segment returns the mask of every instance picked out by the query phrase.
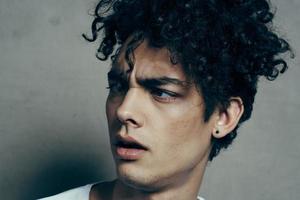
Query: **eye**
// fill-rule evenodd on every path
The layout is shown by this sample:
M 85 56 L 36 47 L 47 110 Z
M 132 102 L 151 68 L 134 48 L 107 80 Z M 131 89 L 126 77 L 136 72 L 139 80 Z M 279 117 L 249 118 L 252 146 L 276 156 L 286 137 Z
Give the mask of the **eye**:
M 167 103 L 175 101 L 178 96 L 179 95 L 175 93 L 170 91 L 157 88 L 151 90 L 151 93 L 154 99 L 155 99 L 162 102 L 167 102 Z

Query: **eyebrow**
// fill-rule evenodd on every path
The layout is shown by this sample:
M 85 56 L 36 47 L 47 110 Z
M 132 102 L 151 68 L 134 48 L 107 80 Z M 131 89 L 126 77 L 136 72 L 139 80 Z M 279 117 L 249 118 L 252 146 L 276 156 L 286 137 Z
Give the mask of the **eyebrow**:
M 165 76 L 161 76 L 163 77 L 144 78 L 138 78 L 137 80 L 138 84 L 139 84 L 145 87 L 156 87 L 165 85 L 169 85 L 169 84 L 173 85 L 177 85 L 183 87 L 188 87 L 191 83 L 187 81 L 169 77 Z M 127 81 L 127 77 L 126 77 L 125 73 L 118 70 L 112 70 L 108 72 L 107 77 L 108 75 L 108 80 L 114 80 Z
M 152 78 L 138 79 L 137 82 L 141 85 L 145 86 L 146 87 L 155 87 L 159 86 L 172 84 L 173 85 L 177 85 L 182 87 L 186 87 L 190 85 L 190 83 L 186 81 L 180 80 L 176 78 L 166 77 L 168 76 L 164 76 L 155 78 L 157 77 Z

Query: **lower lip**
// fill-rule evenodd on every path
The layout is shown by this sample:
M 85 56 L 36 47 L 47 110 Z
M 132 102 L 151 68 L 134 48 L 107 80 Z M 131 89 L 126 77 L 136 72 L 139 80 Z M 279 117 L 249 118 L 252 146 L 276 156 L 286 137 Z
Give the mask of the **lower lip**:
M 116 150 L 117 155 L 122 159 L 125 160 L 135 160 L 140 159 L 143 155 L 143 153 L 147 150 L 142 149 L 128 148 L 121 147 L 117 147 Z

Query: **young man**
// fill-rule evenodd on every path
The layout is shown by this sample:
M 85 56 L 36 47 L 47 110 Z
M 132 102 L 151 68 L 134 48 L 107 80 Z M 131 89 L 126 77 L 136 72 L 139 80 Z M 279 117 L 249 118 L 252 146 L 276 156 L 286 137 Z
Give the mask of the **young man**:
M 275 79 L 279 73 L 283 73 L 287 67 L 286 62 L 278 56 L 290 50 L 288 43 L 273 32 L 271 25 L 273 16 L 268 1 L 262 0 L 101 0 L 96 8 L 95 17 L 92 26 L 92 38 L 84 37 L 90 41 L 95 41 L 100 33 L 104 33 L 97 56 L 100 60 L 105 60 L 112 55 L 112 68 L 108 74 L 109 92 L 106 107 L 111 146 L 116 166 L 118 178 L 114 181 L 88 185 L 45 199 L 119 200 L 174 200 L 189 200 L 202 199 L 197 196 L 207 163 L 213 159 L 223 148 L 227 148 L 236 136 L 239 125 L 250 118 L 259 76 L 264 76 L 271 80 Z

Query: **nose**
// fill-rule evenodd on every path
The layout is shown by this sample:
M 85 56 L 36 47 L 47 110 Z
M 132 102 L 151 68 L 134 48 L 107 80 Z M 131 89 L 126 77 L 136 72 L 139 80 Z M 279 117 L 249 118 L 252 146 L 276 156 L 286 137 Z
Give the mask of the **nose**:
M 117 109 L 117 116 L 119 121 L 127 126 L 135 128 L 139 128 L 139 127 L 143 126 L 144 122 L 143 111 L 142 113 L 143 107 L 143 101 L 141 97 L 141 92 L 140 94 L 139 88 L 130 88 L 127 92 L 122 102 L 118 108 Z

